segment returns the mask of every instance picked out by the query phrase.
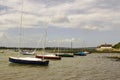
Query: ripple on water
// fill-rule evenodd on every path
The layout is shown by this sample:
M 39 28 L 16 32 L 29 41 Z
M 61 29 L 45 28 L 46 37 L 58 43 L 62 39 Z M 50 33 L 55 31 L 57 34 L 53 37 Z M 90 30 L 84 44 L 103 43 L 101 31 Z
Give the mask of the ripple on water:
M 86 56 L 76 56 L 72 58 L 63 58 L 60 60 L 54 61 L 50 61 L 50 64 L 47 66 L 30 65 L 16 64 L 8 62 L 8 56 L 13 55 L 15 56 L 15 54 L 0 54 L 0 76 L 1 80 L 35 80 L 120 80 L 119 73 L 120 75 L 120 62 L 118 61 L 114 61 L 110 59 L 106 58 L 106 56 L 116 55 L 120 55 L 120 54 L 106 53 L 102 53 L 104 54 L 90 54 Z

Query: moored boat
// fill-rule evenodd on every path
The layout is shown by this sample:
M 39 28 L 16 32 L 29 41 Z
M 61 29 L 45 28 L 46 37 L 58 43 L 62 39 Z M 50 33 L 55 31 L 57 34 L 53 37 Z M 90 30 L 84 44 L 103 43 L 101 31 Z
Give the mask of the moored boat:
M 34 57 L 33 59 L 32 57 L 9 57 L 9 61 L 13 63 L 19 63 L 19 64 L 33 64 L 34 65 L 34 64 L 37 64 L 37 65 L 48 65 L 49 64 L 49 60 L 46 60 L 44 58 L 39 59 L 39 58 L 36 58 Z M 22 20 L 23 20 L 23 14 L 21 13 L 21 20 L 20 21 L 21 21 L 20 23 L 20 33 L 19 33 L 20 35 L 19 36 L 21 37 L 19 38 L 19 43 L 22 43 L 22 41 L 21 41 L 22 38 L 21 36 L 22 33 L 21 33 L 21 30 L 22 30 L 22 24 L 23 23 Z M 21 12 L 23 12 L 23 0 L 21 0 L 22 6 L 21 6 Z M 19 52 L 21 52 L 21 49 L 20 48 L 22 48 L 23 46 L 21 46 L 21 44 L 19 44 Z M 45 41 L 44 41 L 44 45 L 45 45 Z M 27 52 L 27 54 L 31 54 Z M 26 52 L 23 53 L 26 54 Z M 45 38 L 46 41 L 46 38 Z M 46 34 L 45 34 L 46 35 Z M 31 53 L 32 54 L 32 53 Z
M 58 53 L 60 54 L 56 54 L 56 56 L 67 57 L 74 57 L 74 55 L 73 54 L 63 53 Z
M 49 60 L 42 59 L 29 57 L 9 57 L 9 61 L 13 63 L 25 64 L 29 64 L 40 65 L 46 65 L 46 67 L 49 63 Z
M 86 56 L 86 53 L 82 52 L 78 52 L 73 55 L 83 56 Z
M 34 57 L 39 58 L 50 59 L 57 60 L 61 60 L 61 57 L 59 56 L 57 56 L 53 54 L 47 54 L 45 55 L 37 55 Z
M 85 54 L 90 54 L 92 53 L 88 51 L 84 51 Z

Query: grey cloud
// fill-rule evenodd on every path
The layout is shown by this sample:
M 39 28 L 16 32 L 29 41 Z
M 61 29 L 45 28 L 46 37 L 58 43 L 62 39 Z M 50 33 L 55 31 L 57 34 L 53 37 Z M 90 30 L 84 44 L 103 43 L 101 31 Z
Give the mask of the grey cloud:
M 0 11 L 5 10 L 9 7 L 1 5 L 0 6 Z
M 69 15 L 70 14 L 87 14 L 92 13 L 88 10 L 90 9 L 73 9 L 69 10 L 65 13 Z
M 112 30 L 120 25 L 120 23 L 111 23 L 114 21 L 108 20 L 102 20 L 96 19 L 93 19 L 89 20 L 81 21 L 78 26 L 80 26 L 80 28 L 88 30 L 96 30 L 100 31 L 107 30 Z
M 39 17 L 45 15 L 43 14 L 36 13 L 34 12 L 30 12 L 24 11 L 22 12 L 24 16 L 24 14 L 29 15 L 33 15 Z M 18 11 L 18 12 L 22 13 L 19 11 Z
M 8 12 L 9 9 L 13 9 L 12 8 L 7 6 L 1 5 L 0 6 L 0 11 L 1 13 L 0 14 L 3 14 L 7 12 Z M 2 13 L 3 11 L 4 13 Z
M 110 10 L 117 12 L 120 11 L 120 0 L 97 0 L 93 2 L 92 2 L 87 5 L 87 7 L 83 8 L 72 9 L 68 10 L 66 14 L 86 14 L 93 13 L 95 12 L 91 11 L 93 9 L 98 8 L 96 9 L 100 10 L 98 9 L 105 10 L 103 9 Z
M 19 12 L 18 10 L 14 10 L 11 6 L 8 6 L 0 5 L 0 15 L 2 15 L 14 13 Z
M 6 19 L 5 20 L 5 21 L 11 24 L 14 24 L 18 22 L 12 20 Z
M 117 16 L 112 15 L 112 14 L 108 14 L 102 9 L 110 9 L 112 10 L 114 9 L 114 12 L 112 11 L 113 14 L 118 11 L 119 7 L 120 9 L 119 4 L 120 0 L 95 0 L 91 2 L 92 1 L 88 1 L 88 4 L 87 1 L 83 2 L 83 3 L 82 6 L 78 7 L 79 5 L 77 4 L 82 3 L 82 1 L 78 1 L 76 2 L 76 0 L 25 0 L 27 1 L 26 4 L 27 7 L 27 4 L 32 6 L 38 4 L 38 5 L 43 4 L 44 4 L 48 7 L 54 8 L 53 12 L 52 12 L 53 11 L 49 9 L 51 8 L 46 8 L 42 7 L 44 8 L 40 7 L 43 9 L 46 9 L 46 11 L 39 11 L 39 13 L 36 12 L 38 11 L 31 12 L 33 11 L 29 11 L 29 7 L 26 11 L 24 9 L 23 14 L 27 15 L 27 14 L 31 15 L 35 15 L 33 17 L 35 16 L 35 19 L 37 16 L 37 18 L 42 16 L 43 17 L 45 16 L 46 18 L 47 10 L 49 11 L 48 13 L 52 14 L 52 22 L 55 23 L 63 24 L 64 27 L 64 23 L 70 24 L 74 24 L 82 26 L 86 26 L 86 25 L 102 27 L 104 28 L 104 26 L 109 26 L 113 27 L 113 25 L 115 26 L 119 26 L 119 23 L 113 23 L 113 21 L 119 21 L 119 19 L 117 20 L 113 18 L 119 17 L 119 15 Z M 0 10 L 5 10 L 6 8 L 10 11 L 6 12 L 9 14 L 10 13 L 21 13 L 21 12 L 16 10 L 11 7 L 13 6 L 8 6 L 10 7 L 0 5 Z M 57 15 L 59 14 L 55 13 L 54 12 L 56 9 L 56 12 L 58 7 L 54 7 L 58 5 L 60 9 L 61 7 L 60 11 L 64 14 L 62 14 L 63 16 L 61 17 Z M 74 17 L 75 20 L 70 22 L 68 18 L 69 16 L 73 16 L 77 14 L 78 15 L 80 15 L 80 18 Z M 69 4 L 70 2 L 70 9 L 69 6 L 64 10 L 64 8 L 63 4 L 65 3 Z M 31 26 L 39 26 L 41 23 L 40 22 L 36 20 L 37 22 Z M 21 5 L 19 0 L 18 4 L 17 2 L 16 5 L 17 6 L 18 6 L 17 4 Z M 106 19 L 105 16 L 108 15 L 110 16 Z M 95 16 L 93 15 L 95 14 L 101 14 L 99 15 Z M 84 17 L 81 16 L 85 16 L 86 18 L 85 20 Z M 111 18 L 113 19 L 109 19 L 109 17 Z M 36 10 L 39 10 L 39 6 L 38 9 Z M 9 22 L 11 21 L 6 21 Z M 100 8 L 100 12 L 99 10 Z M 93 17 L 91 17 L 92 15 Z M 76 7 L 75 5 L 76 4 Z M 93 14 L 92 13 L 93 13 L 95 13 Z
M 104 9 L 108 9 L 115 10 L 120 10 L 120 0 L 98 0 L 93 4 L 95 8 L 96 7 Z
M 63 23 L 67 22 L 68 24 L 69 20 L 67 17 L 57 17 L 59 18 L 54 18 L 53 17 L 52 22 L 57 23 Z
M 68 3 L 71 2 L 69 3 L 76 1 L 74 0 L 29 0 L 32 2 L 40 4 L 45 4 L 47 7 L 59 5 L 64 3 Z

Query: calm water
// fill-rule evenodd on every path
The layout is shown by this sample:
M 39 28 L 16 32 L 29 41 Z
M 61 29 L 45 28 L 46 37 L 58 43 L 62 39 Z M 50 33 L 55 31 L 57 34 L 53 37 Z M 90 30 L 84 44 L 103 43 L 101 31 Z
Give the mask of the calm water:
M 112 53 L 92 54 L 90 54 L 86 56 L 76 56 L 73 58 L 62 58 L 62 60 L 52 60 L 48 66 L 42 66 L 26 65 L 14 64 L 9 62 L 8 60 L 8 56 L 16 56 L 16 53 L 11 51 L 7 51 L 6 54 L 0 54 L 0 80 L 120 80 L 120 61 L 116 61 L 111 59 L 106 58 L 106 56 L 113 55 L 120 55 L 120 54 Z

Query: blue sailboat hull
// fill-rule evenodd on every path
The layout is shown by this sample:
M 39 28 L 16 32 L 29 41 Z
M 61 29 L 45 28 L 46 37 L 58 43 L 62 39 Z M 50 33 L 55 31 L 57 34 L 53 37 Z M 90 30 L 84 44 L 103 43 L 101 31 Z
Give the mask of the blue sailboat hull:
M 40 65 L 48 65 L 49 63 L 48 59 L 47 61 L 38 61 L 26 60 L 17 59 L 11 58 L 9 56 L 9 61 L 13 63 L 25 64 L 29 64 Z
M 73 55 L 83 56 L 85 56 L 87 55 L 83 52 L 78 52 Z

